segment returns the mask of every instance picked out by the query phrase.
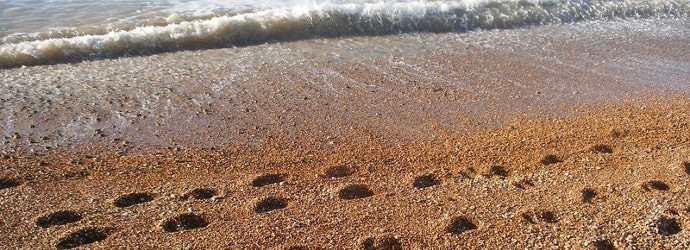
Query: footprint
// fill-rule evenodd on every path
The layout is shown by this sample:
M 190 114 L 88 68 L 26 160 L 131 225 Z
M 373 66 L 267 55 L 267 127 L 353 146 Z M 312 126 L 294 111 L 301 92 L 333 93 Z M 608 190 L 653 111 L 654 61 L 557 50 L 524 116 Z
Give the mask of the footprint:
M 378 237 L 370 237 L 365 239 L 361 244 L 361 248 L 365 250 L 402 250 L 402 246 L 400 242 L 397 238 L 390 236 L 380 236 Z
M 534 187 L 535 185 L 533 182 L 528 179 L 524 178 L 521 180 L 513 182 L 513 184 L 516 188 L 525 190 L 528 187 Z
M 658 218 L 655 222 L 657 228 L 657 232 L 662 235 L 667 236 L 673 235 L 678 233 L 682 230 L 679 224 L 676 220 L 675 218 L 671 218 L 661 217 L 662 218 Z
M 283 175 L 277 174 L 269 174 L 265 175 L 262 175 L 254 179 L 251 184 L 254 187 L 262 187 L 267 185 L 276 184 L 277 184 L 284 181 Z
M 254 210 L 255 213 L 261 213 L 268 212 L 274 210 L 286 208 L 288 204 L 287 200 L 283 199 L 284 198 L 272 197 L 268 197 L 261 200 L 255 205 Z
M 341 199 L 349 200 L 369 197 L 374 195 L 373 191 L 369 189 L 366 185 L 358 184 L 353 184 L 345 187 L 341 189 L 338 193 L 338 197 Z
M 552 211 L 544 210 L 540 210 L 536 211 L 531 211 L 522 213 L 522 219 L 531 224 L 535 224 L 540 221 L 543 222 L 550 223 L 554 223 L 558 222 L 557 216 Z
M 0 190 L 14 187 L 18 186 L 22 184 L 20 181 L 14 179 L 6 178 L 0 178 Z
M 288 250 L 307 250 L 311 248 L 308 247 L 299 245 L 297 246 L 291 246 L 285 249 Z
M 176 232 L 184 230 L 189 230 L 206 227 L 208 223 L 204 218 L 198 215 L 191 213 L 184 213 L 172 218 L 169 218 L 164 221 L 161 226 L 165 232 Z
M 52 226 L 63 225 L 71 223 L 76 222 L 82 219 L 81 215 L 75 212 L 66 210 L 64 211 L 59 211 L 55 212 L 45 215 L 39 217 L 36 221 L 36 225 L 42 228 L 47 228 Z
M 608 154 L 613 153 L 613 149 L 610 146 L 602 144 L 597 144 L 591 148 L 592 152 L 599 153 L 604 153 Z
M 601 239 L 603 240 L 598 240 L 594 242 L 592 244 L 595 250 L 616 250 L 614 244 L 607 239 Z
M 551 211 L 540 211 L 537 215 L 538 218 L 542 221 L 549 223 L 555 223 L 558 221 L 556 215 Z
M 58 249 L 68 249 L 77 247 L 85 245 L 104 240 L 107 238 L 108 234 L 105 229 L 93 228 L 84 228 L 70 233 L 62 237 L 58 241 L 54 246 Z
M 447 233 L 456 234 L 461 234 L 467 231 L 475 230 L 478 228 L 475 223 L 471 220 L 465 217 L 455 217 L 451 222 L 446 228 L 445 230 Z
M 131 194 L 126 194 L 119 197 L 114 201 L 114 205 L 117 207 L 122 208 L 132 206 L 137 204 L 149 202 L 153 200 L 154 200 L 154 198 L 151 194 L 147 193 L 129 193 Z
M 688 162 L 683 163 L 683 166 L 686 174 L 690 175 L 690 161 Z
M 420 189 L 426 188 L 429 187 L 440 184 L 440 181 L 432 174 L 425 174 L 416 177 L 413 182 L 413 187 Z
M 323 178 L 330 179 L 340 178 L 348 176 L 354 173 L 355 172 L 353 168 L 343 165 L 337 165 L 339 166 L 334 166 L 327 168 L 322 176 Z
M 485 173 L 481 174 L 486 177 L 498 176 L 501 177 L 507 177 L 508 175 L 508 173 L 506 169 L 502 166 L 496 165 L 494 165 L 483 171 Z
M 559 163 L 563 161 L 558 157 L 555 155 L 547 155 L 542 158 L 541 163 L 544 165 L 549 165 Z
M 652 189 L 662 191 L 666 191 L 670 190 L 670 187 L 668 185 L 661 181 L 655 180 L 651 180 L 653 181 L 649 181 L 645 182 L 641 185 L 644 190 L 647 191 L 651 191 Z
M 200 188 L 196 189 L 195 189 L 181 197 L 182 200 L 187 200 L 191 198 L 199 200 L 208 199 L 210 199 L 216 196 L 216 191 L 212 189 Z
M 580 192 L 581 196 L 581 199 L 583 203 L 592 203 L 592 200 L 596 197 L 597 193 L 594 189 L 589 188 L 585 188 Z

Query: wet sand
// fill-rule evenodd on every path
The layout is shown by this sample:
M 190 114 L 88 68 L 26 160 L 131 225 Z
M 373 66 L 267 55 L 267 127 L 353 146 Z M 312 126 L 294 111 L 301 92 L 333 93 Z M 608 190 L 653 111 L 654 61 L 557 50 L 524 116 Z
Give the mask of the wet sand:
M 4 70 L 0 72 L 3 125 L 0 207 L 4 214 L 0 224 L 0 244 L 9 248 L 57 248 L 81 245 L 86 248 L 286 248 L 302 246 L 308 248 L 490 248 L 499 246 L 521 248 L 689 248 L 690 215 L 690 128 L 688 94 L 690 34 L 685 20 L 668 20 L 661 23 L 633 22 L 593 23 L 462 34 L 431 34 L 314 40 L 231 49 L 210 50 Z

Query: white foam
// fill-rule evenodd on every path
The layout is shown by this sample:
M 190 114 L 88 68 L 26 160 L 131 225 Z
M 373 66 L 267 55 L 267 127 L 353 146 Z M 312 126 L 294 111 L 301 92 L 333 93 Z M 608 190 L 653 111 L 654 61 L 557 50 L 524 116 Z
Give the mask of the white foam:
M 187 21 L 158 26 L 150 26 L 65 38 L 55 38 L 0 45 L 0 67 L 40 63 L 89 57 L 118 56 L 199 47 L 262 42 L 285 39 L 296 39 L 301 31 L 304 37 L 337 34 L 348 31 L 353 34 L 380 33 L 394 33 L 398 31 L 450 31 L 475 26 L 479 28 L 501 28 L 517 26 L 523 23 L 547 23 L 580 18 L 606 18 L 610 15 L 632 15 L 644 14 L 663 16 L 675 11 L 677 16 L 686 16 L 690 9 L 690 0 L 643 1 L 639 0 L 613 1 L 604 1 L 591 4 L 581 1 L 568 1 L 564 4 L 556 0 L 466 0 L 462 1 L 407 1 L 345 2 L 341 3 L 327 2 L 318 3 L 314 1 L 299 5 L 288 4 L 284 7 L 264 9 L 242 14 L 225 15 L 211 18 Z M 181 1 L 186 7 L 175 7 L 181 9 L 193 7 L 192 2 Z M 424 27 L 424 23 L 430 23 L 431 27 Z

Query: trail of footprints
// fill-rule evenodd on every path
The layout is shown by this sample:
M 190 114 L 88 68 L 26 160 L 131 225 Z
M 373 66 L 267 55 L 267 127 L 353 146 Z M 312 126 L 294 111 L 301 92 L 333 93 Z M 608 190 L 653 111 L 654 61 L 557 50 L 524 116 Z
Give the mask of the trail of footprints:
M 59 238 L 53 245 L 58 249 L 67 249 L 85 245 L 104 240 L 112 230 L 108 228 L 84 227 L 72 231 Z M 209 225 L 208 221 L 200 215 L 188 212 L 165 219 L 159 226 L 164 232 L 175 232 L 203 228 Z M 78 212 L 67 210 L 61 210 L 39 216 L 35 221 L 36 226 L 43 228 L 67 225 L 81 220 L 83 216 Z M 383 235 L 364 239 L 359 245 L 363 249 L 403 249 L 399 238 Z M 375 195 L 374 191 L 364 184 L 349 184 L 340 188 L 337 194 L 338 198 L 344 200 L 364 199 Z M 120 208 L 130 207 L 152 201 L 156 198 L 154 194 L 143 192 L 136 192 L 119 196 L 113 202 L 113 206 Z M 279 196 L 268 196 L 257 201 L 253 207 L 253 213 L 262 214 L 288 207 L 288 200 Z M 471 218 L 462 216 L 453 218 L 444 229 L 445 233 L 457 235 L 470 231 L 478 229 L 478 223 Z M 558 217 L 554 212 L 547 210 L 529 210 L 521 213 L 521 219 L 528 224 L 547 223 L 558 223 Z M 655 225 L 659 234 L 666 236 L 677 234 L 683 229 L 675 218 L 662 217 L 655 220 Z M 327 167 L 319 177 L 326 179 L 335 179 L 347 177 L 356 172 L 355 168 L 343 165 Z M 261 188 L 269 185 L 280 184 L 286 182 L 286 175 L 280 174 L 265 174 L 252 179 L 250 185 L 257 188 Z M 422 190 L 442 183 L 434 174 L 421 174 L 413 179 L 411 184 L 413 188 Z M 180 199 L 185 200 L 194 199 L 199 200 L 215 198 L 217 194 L 216 190 L 205 188 L 197 188 L 184 195 Z M 641 189 L 647 191 L 667 191 L 671 188 L 664 182 L 657 180 L 650 180 L 640 184 Z M 595 202 L 598 192 L 591 188 L 585 188 L 580 191 L 580 199 L 583 204 L 591 204 Z M 486 177 L 498 176 L 505 178 L 509 172 L 501 166 L 490 166 L 482 175 Z M 16 179 L 0 178 L 0 190 L 19 186 L 24 183 Z M 601 239 L 592 243 L 595 249 L 616 249 L 613 243 L 607 239 Z M 546 155 L 540 162 L 544 165 L 550 165 L 563 161 L 555 155 Z M 530 181 L 525 179 L 512 183 L 517 189 L 524 189 L 535 185 Z M 596 145 L 591 150 L 597 153 L 612 153 L 611 148 L 605 145 Z M 684 162 L 681 169 L 690 176 L 690 162 Z M 290 249 L 307 249 L 304 247 L 293 247 Z

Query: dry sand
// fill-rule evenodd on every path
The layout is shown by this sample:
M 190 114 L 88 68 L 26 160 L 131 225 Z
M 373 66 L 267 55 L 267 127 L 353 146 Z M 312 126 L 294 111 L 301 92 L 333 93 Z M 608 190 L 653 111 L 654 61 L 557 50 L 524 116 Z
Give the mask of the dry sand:
M 688 96 L 690 37 L 685 20 L 667 22 L 663 33 L 655 31 L 656 24 L 596 24 L 534 28 L 527 30 L 458 34 L 434 34 L 305 41 L 234 49 L 185 52 L 152 56 L 3 70 L 3 140 L 0 175 L 0 247 L 37 249 L 79 246 L 87 248 L 239 249 L 300 249 L 440 249 L 463 248 L 690 249 L 690 104 Z M 674 53 L 662 53 L 653 48 L 666 48 Z M 522 47 L 500 40 L 524 42 Z

